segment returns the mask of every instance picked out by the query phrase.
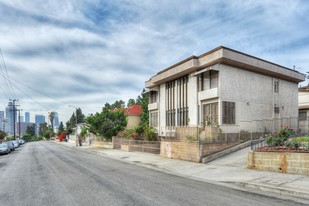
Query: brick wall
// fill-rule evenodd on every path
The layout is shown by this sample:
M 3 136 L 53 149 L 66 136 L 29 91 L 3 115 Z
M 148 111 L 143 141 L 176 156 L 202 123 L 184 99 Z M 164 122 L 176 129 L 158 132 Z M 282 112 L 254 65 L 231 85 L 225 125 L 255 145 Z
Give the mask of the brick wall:
M 183 142 L 163 142 L 162 140 L 160 147 L 160 156 L 172 159 L 176 159 L 189 161 L 196 162 L 200 162 L 199 148 L 199 144 L 197 143 Z
M 251 169 L 255 169 L 259 170 L 276 172 L 296 174 L 307 175 L 309 175 L 309 153 L 302 153 L 274 152 L 260 152 L 250 151 L 248 155 L 248 168 Z

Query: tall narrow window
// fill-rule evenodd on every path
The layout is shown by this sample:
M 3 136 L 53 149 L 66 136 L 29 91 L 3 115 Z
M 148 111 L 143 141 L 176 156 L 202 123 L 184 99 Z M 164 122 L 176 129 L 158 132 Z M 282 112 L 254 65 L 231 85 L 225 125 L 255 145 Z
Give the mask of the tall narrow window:
M 171 81 L 171 82 L 166 83 L 166 126 L 175 126 L 175 81 Z
M 151 113 L 150 114 L 150 126 L 153 127 L 157 127 L 158 125 L 158 112 L 153 112 Z
M 279 93 L 279 82 L 278 81 L 274 81 L 274 91 L 275 93 Z
M 235 102 L 231 102 L 223 101 L 222 104 L 222 120 L 223 124 L 235 124 Z
M 178 126 L 187 126 L 188 124 L 188 77 L 186 76 L 177 80 L 178 99 L 177 108 L 177 118 Z

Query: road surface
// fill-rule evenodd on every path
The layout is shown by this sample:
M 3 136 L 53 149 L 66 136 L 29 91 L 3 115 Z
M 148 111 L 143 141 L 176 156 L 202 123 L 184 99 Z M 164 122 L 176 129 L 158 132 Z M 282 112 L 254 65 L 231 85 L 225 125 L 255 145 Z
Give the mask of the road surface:
M 261 206 L 278 205 L 282 206 L 287 205 L 300 205 L 298 203 L 252 194 L 172 175 L 111 159 L 103 156 L 54 143 L 41 141 L 37 142 L 27 143 L 9 155 L 0 155 L 0 205 L 27 205 L 32 206 L 53 205 L 106 205 L 110 206 L 115 205 L 138 205 L 142 206 L 163 205 L 171 206 L 178 205 L 221 205 L 225 206 L 230 205 L 240 206 L 245 205 L 257 205 Z

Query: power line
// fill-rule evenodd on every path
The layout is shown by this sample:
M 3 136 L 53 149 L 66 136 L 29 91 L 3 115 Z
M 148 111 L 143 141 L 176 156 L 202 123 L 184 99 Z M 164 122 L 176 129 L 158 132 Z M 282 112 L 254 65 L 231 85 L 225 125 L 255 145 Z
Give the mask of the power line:
M 9 98 L 8 94 L 7 94 L 2 86 L 2 84 L 0 84 L 0 87 L 3 93 L 7 98 L 8 100 Z M 2 68 L 0 64 L 0 69 L 2 73 Z M 5 79 L 4 81 L 6 82 Z
M 6 74 L 8 81 L 10 78 L 6 65 L 3 54 L 1 47 L 0 50 L 1 55 L 3 63 L 3 64 Z M 7 83 L 8 88 L 10 91 L 13 97 L 17 97 L 16 96 L 13 86 L 12 88 L 12 85 L 9 86 Z
M 71 103 L 64 101 L 60 99 L 58 99 L 49 95 L 45 94 L 42 92 L 29 86 L 22 82 L 18 80 L 11 77 L 10 79 L 7 79 L 7 77 L 2 74 L 0 74 L 4 77 L 2 78 L 6 78 L 7 80 L 19 90 L 23 93 L 24 93 L 24 95 L 32 99 L 33 100 L 33 98 L 32 98 L 27 95 L 20 89 L 14 84 L 13 84 L 11 80 L 13 80 L 18 83 L 25 87 L 34 91 L 37 92 L 37 93 L 49 98 L 57 102 L 62 102 L 63 104 L 70 105 Z M 36 103 L 37 101 L 34 100 Z M 39 104 L 41 105 L 40 102 Z

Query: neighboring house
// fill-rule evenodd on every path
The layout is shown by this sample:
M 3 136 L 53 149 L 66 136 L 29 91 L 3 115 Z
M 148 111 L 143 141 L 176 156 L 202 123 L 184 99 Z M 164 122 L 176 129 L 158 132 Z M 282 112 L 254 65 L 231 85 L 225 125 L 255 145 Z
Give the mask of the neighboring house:
M 298 89 L 299 112 L 299 133 L 306 134 L 308 134 L 309 132 L 309 123 L 308 119 L 309 113 L 309 85 L 307 86 L 305 86 Z
M 140 105 L 136 104 L 132 106 L 125 109 L 125 113 L 127 116 L 127 129 L 131 129 L 135 126 L 139 126 L 141 122 L 142 108 Z
M 172 133 L 176 135 L 181 131 L 196 131 L 196 128 L 204 128 L 208 125 L 219 126 L 222 132 L 231 133 L 238 133 L 242 130 L 261 133 L 274 131 L 282 125 L 288 124 L 290 126 L 296 128 L 298 123 L 298 83 L 304 81 L 305 77 L 302 73 L 232 49 L 221 46 L 199 56 L 192 56 L 165 69 L 159 72 L 148 80 L 145 85 L 149 93 L 149 117 L 151 126 L 156 128 L 159 136 L 167 136 Z

